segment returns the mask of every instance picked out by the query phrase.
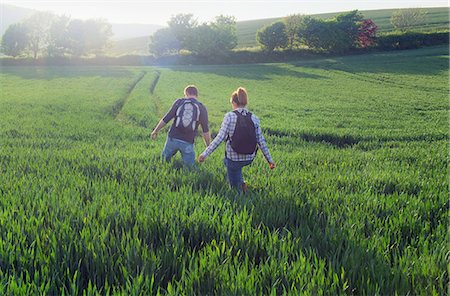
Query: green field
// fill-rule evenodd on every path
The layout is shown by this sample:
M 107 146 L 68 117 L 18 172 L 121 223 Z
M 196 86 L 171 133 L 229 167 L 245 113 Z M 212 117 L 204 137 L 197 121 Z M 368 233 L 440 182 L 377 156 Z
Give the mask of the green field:
M 37 294 L 102 294 L 145 295 L 158 293 L 173 295 L 215 294 L 232 295 L 326 294 L 441 295 L 447 293 L 448 143 L 448 47 L 435 47 L 419 50 L 282 64 L 169 67 L 2 67 L 0 75 L 0 295 Z M 239 197 L 229 190 L 222 161 L 224 145 L 194 172 L 180 168 L 179 155 L 174 163 L 162 163 L 159 156 L 164 144 L 165 132 L 155 142 L 149 139 L 150 131 L 185 86 L 195 82 L 210 113 L 211 131 L 217 132 L 224 114 L 229 110 L 229 94 L 240 85 L 249 90 L 250 109 L 258 115 L 277 168 L 270 172 L 261 154 L 244 172 L 251 194 Z M 198 137 L 196 148 L 198 154 L 205 147 Z
M 256 39 L 256 32 L 264 26 L 279 20 L 282 18 L 271 18 L 269 19 L 262 19 L 238 22 L 236 27 L 238 42 L 237 48 L 253 47 L 257 46 Z M 424 22 L 417 25 L 417 27 L 411 28 L 415 31 L 426 32 L 431 31 L 448 30 L 450 22 L 449 17 L 449 7 L 440 7 L 438 8 L 424 8 L 427 12 L 427 16 Z M 127 54 L 148 54 L 148 50 L 149 36 L 123 40 L 115 42 L 113 46 L 110 50 L 110 54 L 116 55 Z M 364 16 L 373 20 L 379 27 L 378 32 L 388 32 L 393 30 L 390 20 L 392 13 L 397 9 L 384 9 L 380 10 L 376 10 L 360 11 Z M 312 16 L 328 19 L 336 16 L 339 12 L 333 13 L 316 14 Z M 295 13 L 302 13 L 300 12 L 292 12 Z

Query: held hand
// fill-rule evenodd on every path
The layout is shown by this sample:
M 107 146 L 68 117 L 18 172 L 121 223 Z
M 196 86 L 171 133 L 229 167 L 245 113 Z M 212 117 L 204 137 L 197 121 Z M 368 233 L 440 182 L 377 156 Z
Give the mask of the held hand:
M 269 167 L 271 171 L 272 170 L 276 167 L 275 163 L 269 163 Z
M 157 138 L 158 132 L 153 131 L 151 134 L 151 139 L 154 140 Z
M 199 154 L 198 161 L 199 163 L 203 163 L 205 160 L 205 156 L 201 154 L 200 156 Z

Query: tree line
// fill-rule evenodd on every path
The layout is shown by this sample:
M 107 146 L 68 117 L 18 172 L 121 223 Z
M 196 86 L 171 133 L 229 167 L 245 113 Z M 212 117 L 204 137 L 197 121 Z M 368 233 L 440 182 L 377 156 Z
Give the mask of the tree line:
M 47 12 L 38 12 L 22 22 L 13 24 L 8 27 L 2 37 L 1 44 L 1 49 L 4 54 L 15 57 L 20 56 L 31 56 L 35 59 L 41 56 L 81 56 L 93 54 L 97 55 L 103 52 L 110 42 L 112 35 L 111 24 L 101 19 L 90 19 L 86 20 L 72 19 L 65 15 L 60 16 Z
M 35 60 L 40 56 L 75 56 L 100 55 L 110 45 L 112 34 L 111 24 L 101 19 L 80 20 L 45 12 L 39 12 L 24 21 L 9 26 L 2 37 L 1 50 L 4 54 L 15 57 L 20 56 L 32 56 Z M 377 25 L 370 19 L 365 19 L 359 11 L 355 10 L 343 13 L 329 19 L 323 19 L 316 17 L 297 14 L 286 16 L 281 20 L 268 25 L 260 29 L 256 34 L 257 42 L 265 52 L 303 49 L 307 48 L 314 51 L 343 53 L 355 48 L 368 48 L 377 44 Z M 219 15 L 211 22 L 199 23 L 193 14 L 178 14 L 171 17 L 166 28 L 158 30 L 150 37 L 149 52 L 156 57 L 191 54 L 204 58 L 211 57 L 221 57 L 232 51 L 237 45 L 236 19 L 232 16 Z M 425 22 L 426 11 L 419 9 L 402 9 L 394 12 L 391 18 L 391 23 L 395 29 L 403 33 L 416 25 Z
M 156 31 L 150 38 L 149 51 L 156 56 L 160 56 L 180 53 L 180 51 L 185 50 L 201 56 L 219 55 L 234 49 L 237 45 L 236 22 L 235 17 L 222 15 L 215 17 L 214 21 L 199 24 L 192 14 L 178 14 L 171 17 L 168 23 L 168 27 Z
M 371 19 L 364 19 L 361 13 L 356 10 L 349 12 L 340 14 L 333 18 L 326 20 L 314 17 L 295 14 L 286 17 L 282 20 L 266 26 L 257 32 L 257 42 L 262 45 L 264 50 L 271 51 L 275 49 L 296 49 L 304 47 L 317 50 L 321 50 L 329 52 L 344 52 L 352 48 L 361 47 L 365 48 L 375 44 L 377 26 Z
M 305 47 L 316 50 L 330 52 L 345 52 L 353 48 L 367 48 L 375 45 L 377 40 L 377 32 L 378 26 L 370 19 L 364 19 L 364 16 L 357 10 L 343 13 L 329 19 L 323 19 L 315 17 L 297 14 L 288 16 L 281 20 L 264 27 L 257 32 L 257 40 L 264 50 L 271 51 L 275 49 L 296 49 Z M 400 32 L 405 32 L 412 27 L 425 21 L 426 12 L 420 9 L 402 9 L 394 12 L 390 20 L 393 27 Z

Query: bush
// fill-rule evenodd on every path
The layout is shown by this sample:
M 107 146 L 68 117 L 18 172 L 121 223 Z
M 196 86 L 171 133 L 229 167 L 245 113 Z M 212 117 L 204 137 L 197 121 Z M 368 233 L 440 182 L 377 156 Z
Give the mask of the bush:
M 402 32 L 394 32 L 379 36 L 377 39 L 377 48 L 381 50 L 402 49 L 409 49 L 418 48 L 422 46 L 427 46 L 447 44 L 449 43 L 449 32 L 435 32 L 431 33 L 411 32 L 404 33 Z
M 286 48 L 288 44 L 288 37 L 286 33 L 286 26 L 284 22 L 279 21 L 264 27 L 261 30 L 257 32 L 257 39 L 258 43 L 262 45 L 264 49 L 268 51 L 272 51 L 276 48 Z

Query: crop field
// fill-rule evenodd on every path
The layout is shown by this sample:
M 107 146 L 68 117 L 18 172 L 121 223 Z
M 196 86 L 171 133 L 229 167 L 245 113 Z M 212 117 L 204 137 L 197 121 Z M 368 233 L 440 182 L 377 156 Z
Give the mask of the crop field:
M 282 294 L 333 295 L 337 294 L 370 295 L 442 295 L 447 293 L 448 145 L 448 47 L 434 47 L 418 50 L 279 64 L 164 67 L 2 67 L 0 78 L 0 295 L 56 294 L 73 295 L 115 294 L 130 295 L 166 294 L 171 295 L 278 295 Z M 198 86 L 201 100 L 209 109 L 211 132 L 217 133 L 224 114 L 230 110 L 229 95 L 240 85 L 249 91 L 249 109 L 260 117 L 263 132 L 278 168 L 270 171 L 260 152 L 252 165 L 243 170 L 251 192 L 241 197 L 229 189 L 222 160 L 224 145 L 193 171 L 183 169 L 178 155 L 173 163 L 163 163 L 160 158 L 166 135 L 162 132 L 156 141 L 150 141 L 150 132 L 175 99 L 182 96 L 183 87 L 192 83 Z M 201 138 L 196 138 L 197 155 L 205 148 Z

